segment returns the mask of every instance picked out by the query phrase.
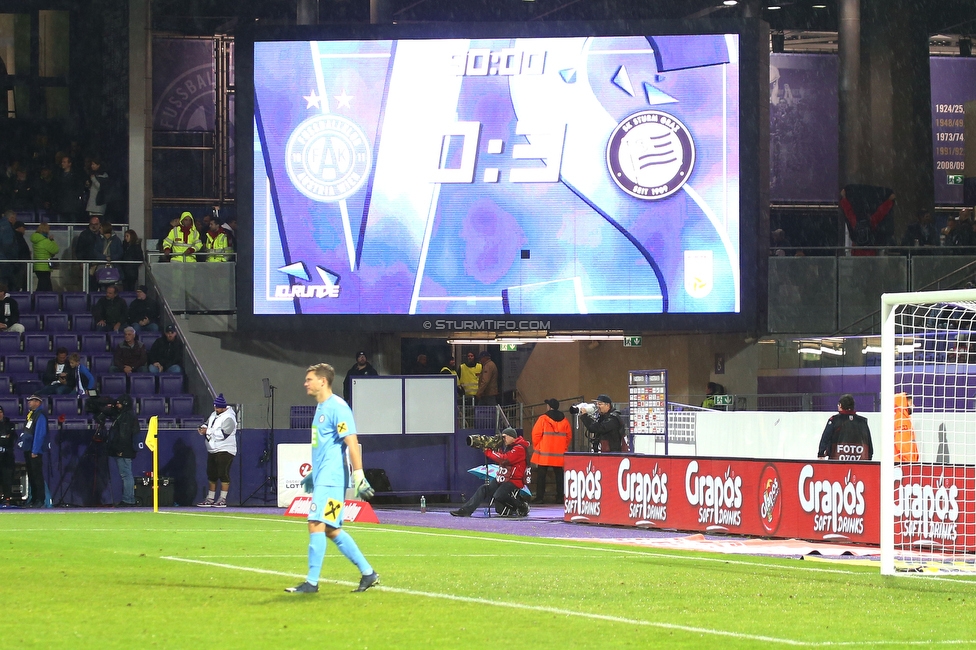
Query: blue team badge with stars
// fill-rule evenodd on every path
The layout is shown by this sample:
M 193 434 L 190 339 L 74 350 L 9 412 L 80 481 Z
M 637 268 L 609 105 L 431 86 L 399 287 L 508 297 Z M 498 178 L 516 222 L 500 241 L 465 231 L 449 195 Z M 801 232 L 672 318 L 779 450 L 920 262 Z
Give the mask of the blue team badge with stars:
M 339 115 L 325 114 L 310 117 L 295 128 L 286 145 L 286 171 L 293 185 L 305 196 L 318 202 L 336 202 L 347 198 L 360 189 L 367 179 L 371 166 L 372 152 L 364 132 L 357 124 Z

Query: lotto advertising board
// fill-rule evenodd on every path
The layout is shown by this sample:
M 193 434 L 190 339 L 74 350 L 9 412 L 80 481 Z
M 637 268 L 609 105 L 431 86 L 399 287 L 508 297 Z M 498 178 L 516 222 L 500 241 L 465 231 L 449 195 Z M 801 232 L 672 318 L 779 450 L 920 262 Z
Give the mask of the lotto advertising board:
M 742 161 L 743 107 L 741 86 L 741 36 L 737 33 L 710 34 L 453 38 L 400 38 L 385 40 L 259 40 L 253 43 L 253 140 L 251 166 L 253 225 L 251 313 L 254 317 L 300 314 L 375 318 L 344 319 L 358 328 L 390 326 L 428 331 L 566 329 L 599 323 L 621 326 L 647 315 L 740 316 L 751 308 L 754 292 L 753 237 L 743 237 L 742 196 L 758 165 Z
M 894 531 L 896 548 L 917 548 L 937 551 L 944 546 L 976 553 L 976 469 L 970 465 L 938 465 L 904 464 L 894 466 Z
M 874 463 L 847 463 L 568 454 L 564 475 L 565 521 L 717 533 L 855 543 L 879 544 L 880 537 L 880 467 Z

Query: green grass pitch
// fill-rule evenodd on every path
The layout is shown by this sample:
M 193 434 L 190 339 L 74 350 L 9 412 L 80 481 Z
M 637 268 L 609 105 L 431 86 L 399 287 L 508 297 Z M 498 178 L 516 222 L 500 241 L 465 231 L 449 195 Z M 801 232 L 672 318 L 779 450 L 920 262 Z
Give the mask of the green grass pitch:
M 965 578 L 881 578 L 877 568 L 765 558 L 667 552 L 603 544 L 379 525 L 346 526 L 381 576 L 381 586 L 361 594 L 351 593 L 360 575 L 329 542 L 318 595 L 285 594 L 283 590 L 304 580 L 308 531 L 303 520 L 220 512 L 0 513 L 0 648 L 25 648 L 589 648 L 908 647 L 918 645 L 976 647 L 976 580 Z

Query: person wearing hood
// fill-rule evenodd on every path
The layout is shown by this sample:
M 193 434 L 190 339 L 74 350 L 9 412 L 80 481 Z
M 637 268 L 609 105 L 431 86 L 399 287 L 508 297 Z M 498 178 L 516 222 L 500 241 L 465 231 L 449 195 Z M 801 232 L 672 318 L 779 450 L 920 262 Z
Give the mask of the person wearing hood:
M 237 451 L 237 421 L 235 412 L 228 405 L 222 393 L 213 400 L 214 411 L 205 423 L 199 424 L 198 433 L 205 437 L 208 456 L 207 465 L 208 491 L 206 499 L 196 506 L 201 507 L 226 508 L 230 483 L 230 468 Z M 217 480 L 221 482 L 221 491 L 217 499 Z
M 163 241 L 163 252 L 171 257 L 169 261 L 179 263 L 191 263 L 196 261 L 195 253 L 201 249 L 200 235 L 195 226 L 192 214 L 187 211 L 181 214 L 179 225 L 175 226 Z
M 501 432 L 504 444 L 501 450 L 484 449 L 484 453 L 489 462 L 497 463 L 499 467 L 496 475 L 488 484 L 482 483 L 469 500 L 458 509 L 450 512 L 451 516 L 464 517 L 470 516 L 480 505 L 486 497 L 491 496 L 497 513 L 501 515 L 527 516 L 530 505 L 519 497 L 519 493 L 525 485 L 525 480 L 528 443 L 514 428 L 508 427 Z
M 36 291 L 53 291 L 51 276 L 51 267 L 48 261 L 54 258 L 59 252 L 59 247 L 50 232 L 50 225 L 46 220 L 42 220 L 39 224 L 35 233 L 31 234 L 31 243 L 33 247 L 33 258 L 35 262 L 33 266 L 34 273 L 37 279 Z
M 904 392 L 895 394 L 894 399 L 895 420 L 894 427 L 894 441 L 895 451 L 894 462 L 919 462 L 919 454 L 911 418 L 913 406 L 912 399 Z
M 352 378 L 358 376 L 377 376 L 378 372 L 367 360 L 366 351 L 358 351 L 356 354 L 356 362 L 347 372 L 343 384 L 343 396 L 347 404 L 352 408 Z
M 818 451 L 818 458 L 825 459 L 848 461 L 859 460 L 871 460 L 873 453 L 873 446 L 868 423 L 865 417 L 856 414 L 854 397 L 850 394 L 841 395 L 838 404 L 838 413 L 829 418 L 821 439 Z
M 549 410 L 537 419 L 531 433 L 533 450 L 532 463 L 537 467 L 533 476 L 537 488 L 534 503 L 543 503 L 545 498 L 548 469 L 552 468 L 556 484 L 557 500 L 563 501 L 563 477 L 564 455 L 572 439 L 572 432 L 569 420 L 559 409 L 559 401 L 554 398 L 544 400 Z
M 106 453 L 115 460 L 123 486 L 122 498 L 116 507 L 132 507 L 136 505 L 134 493 L 134 480 L 132 472 L 132 460 L 136 455 L 135 443 L 140 431 L 138 419 L 133 410 L 133 400 L 130 395 L 126 394 L 119 397 L 115 406 L 119 412 L 110 429 L 106 443 Z

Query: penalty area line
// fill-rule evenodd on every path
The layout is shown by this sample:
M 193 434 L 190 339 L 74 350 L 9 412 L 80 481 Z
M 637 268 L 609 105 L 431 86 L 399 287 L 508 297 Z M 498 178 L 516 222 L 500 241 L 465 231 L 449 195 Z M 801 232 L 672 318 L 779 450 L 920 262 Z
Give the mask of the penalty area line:
M 466 603 L 537 612 L 585 619 L 650 627 L 675 631 L 794 646 L 807 647 L 887 644 L 887 641 L 841 642 L 811 642 L 724 630 L 637 619 L 564 609 L 555 607 L 540 606 L 481 598 L 387 586 L 380 584 L 373 588 L 385 592 Z M 304 575 L 266 569 L 171 556 L 160 556 L 163 560 L 187 563 L 239 571 L 301 579 Z M 352 587 L 358 586 L 357 582 L 328 579 L 324 579 L 319 582 Z M 937 643 L 965 643 L 960 641 L 936 642 Z M 929 644 L 934 642 L 907 642 Z

